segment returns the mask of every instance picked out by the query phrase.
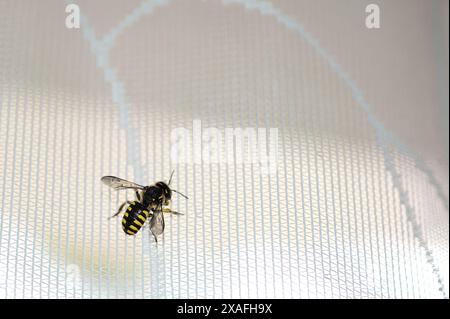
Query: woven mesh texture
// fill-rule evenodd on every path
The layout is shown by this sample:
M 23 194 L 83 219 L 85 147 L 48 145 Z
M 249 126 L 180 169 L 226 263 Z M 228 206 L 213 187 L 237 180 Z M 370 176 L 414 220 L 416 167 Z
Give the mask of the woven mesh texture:
M 366 1 L 266 1 L 224 0 L 76 1 L 81 10 L 81 29 L 65 28 L 67 2 L 55 0 L 35 1 L 0 1 L 0 298 L 448 298 L 449 275 L 448 136 L 448 1 L 377 1 L 381 9 L 381 29 L 370 30 L 364 25 Z M 278 128 L 276 171 L 266 175 L 256 163 L 175 163 L 171 158 L 171 131 L 182 127 L 192 134 L 195 119 L 201 121 L 202 128 Z M 146 228 L 134 237 L 123 234 L 119 219 L 107 220 L 125 199 L 134 199 L 134 192 L 113 192 L 99 181 L 102 175 L 116 175 L 145 185 L 168 178 L 174 168 L 173 187 L 189 196 L 189 201 L 175 195 L 172 207 L 183 216 L 166 215 L 166 231 L 156 244 Z

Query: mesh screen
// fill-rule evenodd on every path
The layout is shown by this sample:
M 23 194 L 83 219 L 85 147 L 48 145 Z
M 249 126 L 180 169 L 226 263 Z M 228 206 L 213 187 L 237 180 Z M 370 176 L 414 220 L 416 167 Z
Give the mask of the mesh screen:
M 67 2 L 54 0 L 38 1 L 0 1 L 0 298 L 448 298 L 449 275 L 448 136 L 448 1 L 378 1 L 381 11 L 381 29 L 367 29 L 365 8 L 369 1 L 261 1 L 229 0 L 77 1 L 81 11 L 81 29 L 68 29 L 65 25 Z M 171 156 L 174 129 L 183 128 L 190 134 L 182 142 L 192 157 L 198 155 L 193 136 L 196 123 L 201 123 L 202 132 L 211 127 L 222 133 L 228 128 L 278 129 L 277 142 L 268 150 L 275 152 L 276 170 L 268 173 L 255 161 L 175 162 Z M 172 208 L 183 216 L 166 215 L 166 230 L 156 244 L 146 228 L 133 237 L 124 235 L 119 219 L 107 220 L 124 200 L 134 198 L 133 191 L 114 192 L 99 181 L 102 175 L 114 175 L 147 185 L 167 179 L 174 168 L 173 187 L 189 196 L 189 201 L 175 195 Z M 225 158 L 228 151 L 220 142 L 217 151 Z

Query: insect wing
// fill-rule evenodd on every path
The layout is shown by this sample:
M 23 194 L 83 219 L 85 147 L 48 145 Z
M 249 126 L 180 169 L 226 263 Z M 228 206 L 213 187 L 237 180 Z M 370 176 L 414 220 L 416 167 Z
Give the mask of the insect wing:
M 101 179 L 102 182 L 116 190 L 130 189 L 144 189 L 144 186 L 113 176 L 103 176 Z
M 154 211 L 153 215 L 150 221 L 150 229 L 152 233 L 155 237 L 163 233 L 165 228 L 165 223 L 163 213 L 162 211 Z

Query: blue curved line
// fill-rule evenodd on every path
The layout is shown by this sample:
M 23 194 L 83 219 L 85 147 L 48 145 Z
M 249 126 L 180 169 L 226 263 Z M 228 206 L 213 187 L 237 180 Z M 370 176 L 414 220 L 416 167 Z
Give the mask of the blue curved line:
M 382 135 L 392 144 L 396 146 L 400 151 L 410 156 L 415 162 L 416 166 L 426 174 L 429 179 L 431 184 L 436 188 L 437 194 L 448 211 L 449 205 L 449 201 L 434 175 L 421 158 L 403 143 L 393 136 L 374 115 L 369 104 L 365 99 L 361 90 L 347 72 L 343 69 L 341 65 L 336 62 L 335 58 L 322 47 L 317 39 L 310 33 L 304 29 L 304 27 L 292 18 L 286 15 L 280 10 L 272 5 L 269 1 L 249 0 L 222 0 L 223 5 L 227 5 L 235 3 L 242 5 L 248 10 L 256 10 L 262 15 L 266 15 L 274 17 L 278 22 L 287 28 L 295 31 L 312 46 L 323 59 L 329 64 L 331 68 L 346 85 L 350 88 L 355 100 L 366 113 L 369 122 L 375 130 L 377 134 Z
M 153 12 L 154 8 L 168 4 L 168 0 L 150 0 L 148 1 L 142 1 L 140 5 L 131 12 L 130 14 L 126 15 L 124 19 L 122 19 L 120 23 L 110 31 L 102 38 L 101 42 L 105 48 L 111 48 L 114 43 L 119 35 L 127 28 L 134 24 L 137 20 L 146 14 L 149 14 Z
M 356 83 L 342 67 L 336 61 L 320 44 L 317 38 L 307 31 L 297 22 L 272 5 L 269 1 L 247 0 L 222 0 L 222 4 L 226 5 L 234 3 L 242 5 L 248 10 L 256 10 L 262 15 L 268 15 L 273 17 L 281 24 L 287 28 L 296 31 L 307 43 L 311 45 L 324 60 L 327 61 L 331 68 L 346 85 L 350 88 L 354 98 L 358 104 L 365 112 L 369 122 L 375 130 L 377 142 L 382 150 L 387 169 L 391 174 L 394 181 L 394 186 L 399 193 L 407 214 L 407 219 L 411 224 L 413 229 L 413 233 L 420 245 L 425 250 L 427 258 L 427 262 L 431 265 L 433 272 L 437 277 L 439 288 L 445 298 L 447 298 L 443 281 L 438 268 L 434 262 L 433 254 L 424 238 L 417 221 L 413 207 L 409 204 L 406 191 L 402 189 L 401 185 L 400 176 L 395 167 L 388 149 L 387 140 L 401 151 L 405 152 L 412 157 L 415 162 L 417 167 L 427 175 L 432 185 L 436 188 L 438 196 L 443 202 L 448 211 L 448 200 L 430 169 L 426 165 L 417 154 L 415 154 L 391 134 L 375 116 Z
M 384 158 L 386 168 L 391 174 L 394 188 L 398 189 L 399 199 L 405 208 L 407 221 L 411 224 L 414 236 L 415 236 L 420 246 L 425 250 L 426 260 L 431 266 L 433 274 L 437 277 L 437 279 L 439 290 L 442 294 L 444 299 L 448 298 L 446 294 L 443 278 L 440 273 L 439 269 L 435 263 L 432 251 L 428 246 L 416 217 L 413 207 L 409 203 L 408 193 L 404 189 L 400 180 L 400 176 L 395 167 L 394 159 L 391 152 L 389 150 L 387 144 L 380 140 L 380 143 Z M 377 139 L 382 139 L 382 136 L 377 136 Z
M 439 271 L 432 258 L 432 253 L 422 235 L 416 221 L 414 210 L 406 200 L 406 192 L 399 188 L 399 175 L 389 159 L 389 152 L 385 143 L 387 139 L 400 150 L 408 154 L 415 162 L 417 167 L 425 173 L 436 190 L 439 197 L 448 210 L 448 200 L 437 180 L 421 158 L 410 150 L 402 143 L 393 137 L 372 112 L 370 107 L 357 85 L 327 51 L 321 47 L 317 39 L 308 32 L 297 22 L 277 9 L 269 1 L 241 0 L 221 0 L 224 5 L 235 3 L 243 5 L 249 10 L 258 10 L 260 14 L 274 16 L 276 20 L 287 28 L 295 31 L 313 47 L 329 64 L 331 68 L 338 76 L 351 89 L 354 99 L 366 113 L 369 122 L 375 130 L 378 143 L 382 149 L 387 168 L 395 180 L 394 185 L 402 196 L 407 212 L 408 221 L 413 224 L 413 232 L 422 247 L 426 250 L 427 258 L 433 269 L 433 273 L 437 275 L 442 293 L 446 297 L 444 286 Z M 123 84 L 118 78 L 114 69 L 110 67 L 107 51 L 113 44 L 117 37 L 128 27 L 132 25 L 135 21 L 146 13 L 152 12 L 154 7 L 168 3 L 168 0 L 156 0 L 152 1 L 145 1 L 129 15 L 115 28 L 106 35 L 99 43 L 96 39 L 93 29 L 89 27 L 86 19 L 82 17 L 84 35 L 91 45 L 91 49 L 96 57 L 98 66 L 104 70 L 105 81 L 111 84 L 113 101 L 118 105 L 120 114 L 120 127 L 126 130 L 126 136 L 128 144 L 127 151 L 127 163 L 131 162 L 137 180 L 141 181 L 145 170 L 139 163 L 139 147 L 135 145 L 138 137 L 134 135 L 135 130 L 129 125 L 128 104 L 125 102 Z
M 134 171 L 135 178 L 139 183 L 143 183 L 146 176 L 146 170 L 139 162 L 140 155 L 139 142 L 137 134 L 138 130 L 132 126 L 130 122 L 129 109 L 130 108 L 125 96 L 125 91 L 123 83 L 118 78 L 116 70 L 110 66 L 108 50 L 101 42 L 97 41 L 93 28 L 89 24 L 86 17 L 85 18 L 82 14 L 80 18 L 81 21 L 83 34 L 87 41 L 89 42 L 91 50 L 96 59 L 97 66 L 103 70 L 104 80 L 111 85 L 111 96 L 114 103 L 118 107 L 119 115 L 119 127 L 125 131 L 127 144 L 126 146 L 127 164 L 131 165 Z
M 136 181 L 144 185 L 148 176 L 145 166 L 141 165 L 139 161 L 140 157 L 139 136 L 135 133 L 139 131 L 131 125 L 129 113 L 130 106 L 126 98 L 124 86 L 118 77 L 115 69 L 110 65 L 109 56 L 109 51 L 117 38 L 123 31 L 137 21 L 138 19 L 146 14 L 152 13 L 154 8 L 158 6 L 166 5 L 168 0 L 145 0 L 130 14 L 125 17 L 119 24 L 109 32 L 99 41 L 96 36 L 93 27 L 89 24 L 88 20 L 84 15 L 80 13 L 81 28 L 83 35 L 90 45 L 90 48 L 96 59 L 97 66 L 103 71 L 104 80 L 111 85 L 111 94 L 113 102 L 117 105 L 119 113 L 119 127 L 125 131 L 127 144 L 126 147 L 126 164 L 132 166 Z M 66 0 L 66 3 L 73 3 L 73 1 Z
M 118 27 L 112 30 L 102 41 L 98 41 L 95 35 L 94 29 L 90 26 L 88 20 L 84 15 L 80 14 L 80 18 L 82 26 L 83 35 L 88 42 L 91 50 L 96 59 L 97 67 L 103 71 L 104 80 L 111 85 L 111 94 L 114 104 L 117 105 L 119 112 L 119 127 L 125 131 L 127 157 L 126 155 L 127 166 L 130 162 L 134 172 L 134 179 L 143 185 L 147 176 L 145 167 L 140 164 L 140 159 L 139 136 L 136 134 L 137 130 L 130 121 L 129 111 L 131 106 L 126 97 L 124 85 L 120 80 L 115 69 L 109 64 L 109 51 L 117 36 L 126 28 L 146 13 L 151 13 L 155 6 L 167 3 L 166 1 L 158 0 L 154 1 L 143 1 L 136 11 L 134 10 L 125 23 L 121 23 Z M 152 260 L 156 259 L 156 269 L 151 268 L 152 274 L 152 278 L 159 279 L 158 282 L 164 282 L 163 273 L 161 268 L 163 264 L 160 260 L 162 257 L 156 251 L 156 258 L 152 258 Z M 159 287 L 152 286 L 152 297 L 157 298 L 159 295 Z

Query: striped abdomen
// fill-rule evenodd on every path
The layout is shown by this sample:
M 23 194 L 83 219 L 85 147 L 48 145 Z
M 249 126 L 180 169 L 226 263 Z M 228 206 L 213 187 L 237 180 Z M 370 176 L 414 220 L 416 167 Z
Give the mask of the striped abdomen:
M 122 228 L 125 233 L 129 235 L 135 235 L 140 229 L 144 224 L 147 219 L 150 215 L 149 211 L 140 203 L 135 201 L 130 204 L 127 209 L 122 219 Z

